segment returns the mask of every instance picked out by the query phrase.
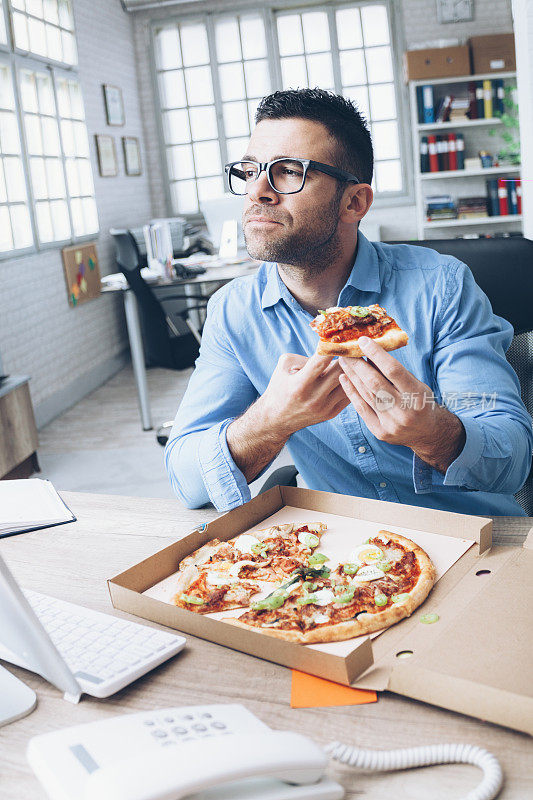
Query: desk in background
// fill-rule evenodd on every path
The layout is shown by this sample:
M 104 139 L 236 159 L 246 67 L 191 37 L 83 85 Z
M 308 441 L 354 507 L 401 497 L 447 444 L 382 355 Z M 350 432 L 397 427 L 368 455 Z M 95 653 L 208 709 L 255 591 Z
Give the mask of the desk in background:
M 145 358 L 143 346 L 142 332 L 137 301 L 132 291 L 126 287 L 111 287 L 102 287 L 102 293 L 119 292 L 123 297 L 127 328 L 142 425 L 143 430 L 149 430 L 153 428 L 146 374 Z M 256 273 L 259 266 L 257 262 L 250 260 L 243 263 L 234 265 L 209 267 L 204 274 L 189 278 L 176 280 L 169 283 L 162 282 L 153 285 L 161 291 L 167 288 L 170 292 L 180 286 L 187 287 L 217 283 L 222 284 L 244 275 L 252 275 Z
M 291 670 L 188 635 L 184 652 L 106 701 L 85 697 L 77 707 L 63 700 L 59 691 L 34 674 L 10 665 L 5 665 L 38 693 L 39 702 L 35 713 L 0 730 L 0 783 L 2 800 L 45 800 L 45 795 L 26 762 L 25 751 L 30 737 L 46 731 L 125 713 L 171 706 L 218 703 L 242 703 L 271 727 L 298 731 L 324 744 L 333 740 L 380 749 L 459 741 L 471 743 L 492 751 L 501 762 L 507 782 L 498 800 L 523 800 L 533 796 L 533 765 L 530 736 L 385 692 L 379 695 L 378 703 L 360 706 L 298 710 L 289 708 Z M 128 615 L 112 608 L 105 580 L 175 541 L 198 525 L 218 517 L 215 509 L 186 510 L 176 501 L 63 492 L 62 497 L 76 515 L 78 522 L 2 540 L 2 554 L 22 586 L 128 619 Z M 479 780 L 479 772 L 466 765 L 451 765 L 389 773 L 368 773 L 331 767 L 330 775 L 346 787 L 348 800 L 364 797 L 380 800 L 396 797 L 420 800 L 464 797 Z M 533 524 L 533 517 L 503 517 L 494 519 L 493 544 L 520 544 Z

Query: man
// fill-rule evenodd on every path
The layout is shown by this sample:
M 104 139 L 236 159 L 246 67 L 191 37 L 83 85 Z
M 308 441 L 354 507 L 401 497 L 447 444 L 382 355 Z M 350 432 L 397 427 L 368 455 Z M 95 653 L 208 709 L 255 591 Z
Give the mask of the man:
M 373 152 L 366 124 L 351 102 L 322 90 L 279 91 L 263 99 L 256 114 L 257 124 L 242 162 L 227 167 L 231 190 L 244 195 L 243 227 L 249 255 L 263 262 L 257 275 L 232 281 L 210 299 L 199 357 L 166 447 L 166 464 L 173 488 L 187 507 L 199 507 L 211 501 L 219 510 L 230 509 L 250 499 L 249 487 L 286 444 L 301 475 L 310 488 L 475 514 L 500 515 L 524 514 L 512 495 L 522 486 L 531 465 L 532 439 L 531 421 L 520 399 L 518 379 L 504 357 L 512 337 L 511 325 L 493 314 L 489 303 L 463 263 L 425 248 L 369 242 L 357 229 L 372 203 Z M 410 336 L 409 345 L 391 354 L 366 338 L 359 340 L 366 359 L 317 357 L 317 336 L 308 325 L 320 308 L 379 303 Z

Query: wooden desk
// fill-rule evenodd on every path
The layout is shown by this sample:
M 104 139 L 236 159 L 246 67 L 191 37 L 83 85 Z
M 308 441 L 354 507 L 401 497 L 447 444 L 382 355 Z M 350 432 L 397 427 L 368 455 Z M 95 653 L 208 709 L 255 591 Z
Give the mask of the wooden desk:
M 288 669 L 189 636 L 185 652 L 106 701 L 85 697 L 76 707 L 63 700 L 60 692 L 32 673 L 7 665 L 38 693 L 39 705 L 33 714 L 0 730 L 0 795 L 3 800 L 45 800 L 45 795 L 27 764 L 24 753 L 31 735 L 118 714 L 174 705 L 233 702 L 243 703 L 273 728 L 301 731 L 324 743 L 334 739 L 380 749 L 448 742 L 467 742 L 487 748 L 499 758 L 507 777 L 501 800 L 523 800 L 533 796 L 533 766 L 531 737 L 388 693 L 381 694 L 377 704 L 327 709 L 292 710 L 289 705 L 291 674 Z M 78 518 L 77 522 L 0 541 L 1 553 L 22 585 L 119 616 L 128 616 L 112 609 L 105 580 L 190 531 L 197 523 L 217 517 L 216 510 L 187 511 L 176 501 L 63 492 L 63 496 Z M 451 765 L 397 773 L 362 773 L 333 768 L 330 774 L 346 787 L 348 798 L 427 800 L 448 800 L 465 796 L 478 781 L 480 774 L 474 767 Z M 533 524 L 533 518 L 500 518 L 495 521 L 495 543 L 521 542 Z

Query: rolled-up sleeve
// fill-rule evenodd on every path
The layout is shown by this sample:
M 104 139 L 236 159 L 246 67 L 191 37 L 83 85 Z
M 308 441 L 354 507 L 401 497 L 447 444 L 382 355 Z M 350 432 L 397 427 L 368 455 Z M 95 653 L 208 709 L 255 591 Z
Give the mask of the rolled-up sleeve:
M 443 269 L 443 278 L 446 282 L 443 304 L 436 317 L 433 357 L 434 391 L 437 398 L 459 417 L 465 429 L 466 439 L 462 450 L 443 475 L 422 461 L 415 455 L 413 459 L 413 479 L 416 493 L 464 489 L 509 494 L 515 494 L 526 480 L 531 467 L 533 436 L 531 419 L 521 399 L 518 378 L 504 356 L 514 335 L 510 323 L 494 314 L 487 297 L 476 284 L 469 269 L 463 264 L 456 261 Z
M 165 451 L 165 465 L 174 491 L 187 508 L 197 508 L 212 502 L 218 510 L 228 510 L 250 499 L 250 492 L 245 478 L 234 462 L 226 442 L 226 432 L 233 419 L 243 413 L 257 397 L 257 392 L 242 368 L 224 333 L 220 318 L 220 298 L 216 296 L 209 303 L 199 356 L 185 394 L 178 410 Z

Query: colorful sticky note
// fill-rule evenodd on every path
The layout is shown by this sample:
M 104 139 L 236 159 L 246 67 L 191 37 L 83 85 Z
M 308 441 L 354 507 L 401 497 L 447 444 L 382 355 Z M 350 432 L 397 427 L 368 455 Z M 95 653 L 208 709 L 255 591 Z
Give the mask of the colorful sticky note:
M 80 292 L 79 288 L 77 284 L 73 284 L 71 288 L 71 292 L 74 296 L 77 299 L 79 296 Z
M 72 305 L 75 306 L 77 305 L 77 300 L 74 294 L 71 294 Z
M 343 685 L 296 670 L 292 670 L 291 700 L 290 704 L 292 708 L 300 708 L 342 706 L 365 704 L 377 702 L 377 695 L 375 691 L 362 690 Z
M 82 276 L 84 276 L 85 272 L 85 266 L 83 262 L 82 262 L 79 267 L 79 271 Z
M 82 251 L 80 250 L 76 250 L 75 253 L 75 261 L 76 265 L 79 265 L 82 261 L 83 256 L 82 255 Z
M 91 257 L 88 258 L 88 263 L 90 270 L 94 270 L 95 266 L 95 262 L 93 258 Z
M 80 284 L 81 291 L 85 293 L 86 291 L 87 293 L 87 282 L 85 278 L 82 278 Z
M 79 287 L 80 284 L 82 279 L 82 276 L 80 272 L 78 272 L 76 276 L 76 280 Z

